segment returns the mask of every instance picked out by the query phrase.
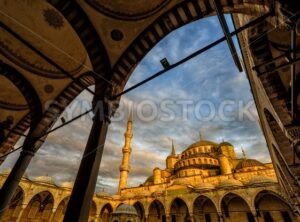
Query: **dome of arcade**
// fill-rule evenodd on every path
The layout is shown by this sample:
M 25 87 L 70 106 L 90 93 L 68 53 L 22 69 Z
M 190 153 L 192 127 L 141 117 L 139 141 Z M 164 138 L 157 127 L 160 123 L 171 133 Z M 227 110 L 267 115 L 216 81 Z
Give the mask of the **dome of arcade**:
M 234 187 L 238 187 L 243 186 L 243 183 L 241 181 L 234 179 L 227 179 L 222 181 L 221 181 L 218 187 L 219 188 L 225 188 Z
M 53 184 L 54 185 L 53 179 L 49 176 L 47 175 L 45 176 L 40 176 L 33 179 L 33 181 L 41 183 L 49 184 Z
M 251 185 L 263 185 L 272 183 L 276 183 L 277 181 L 273 178 L 263 175 L 256 175 L 254 176 L 250 179 L 250 180 L 248 184 Z
M 126 204 L 123 204 L 119 206 L 113 214 L 127 214 L 134 215 L 138 215 L 136 210 L 134 206 Z

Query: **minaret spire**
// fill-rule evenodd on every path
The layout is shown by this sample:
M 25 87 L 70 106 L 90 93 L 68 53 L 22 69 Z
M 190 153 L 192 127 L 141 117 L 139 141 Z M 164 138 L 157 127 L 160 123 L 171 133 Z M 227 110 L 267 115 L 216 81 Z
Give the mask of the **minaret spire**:
M 172 146 L 171 155 L 174 156 L 176 155 L 175 146 L 174 145 L 174 141 L 172 139 Z
M 129 162 L 131 151 L 131 140 L 133 135 L 132 132 L 132 127 L 133 113 L 131 108 L 127 123 L 127 128 L 125 134 L 124 133 L 125 140 L 124 147 L 123 145 L 122 151 L 123 155 L 122 162 L 119 169 L 120 169 L 120 176 L 118 193 L 120 194 L 122 189 L 126 188 L 127 186 L 128 172 L 129 174 L 130 168 Z
M 242 146 L 241 148 L 244 160 L 245 159 L 247 159 L 247 156 L 245 151 Z

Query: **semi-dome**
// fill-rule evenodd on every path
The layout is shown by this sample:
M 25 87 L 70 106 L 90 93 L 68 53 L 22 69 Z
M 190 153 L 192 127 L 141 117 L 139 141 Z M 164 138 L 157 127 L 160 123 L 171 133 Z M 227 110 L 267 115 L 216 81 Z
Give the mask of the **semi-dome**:
M 134 206 L 126 204 L 123 204 L 119 206 L 113 214 L 123 214 L 134 215 L 138 215 L 136 210 Z
M 221 181 L 218 187 L 221 188 L 236 187 L 244 186 L 242 185 L 244 184 L 240 181 L 235 179 L 229 179 Z
M 237 169 L 237 170 L 249 167 L 252 167 L 263 166 L 265 165 L 257 160 L 253 159 L 245 159 L 243 160 L 237 164 L 237 165 L 235 169 Z
M 35 178 L 34 177 L 33 181 L 41 183 L 51 184 L 55 184 L 54 183 L 51 177 L 49 176 L 40 176 Z
M 210 190 L 215 188 L 215 186 L 213 184 L 204 182 L 202 183 L 201 183 L 195 186 L 194 189 L 197 190 Z
M 276 183 L 276 180 L 267 176 L 263 175 L 256 175 L 254 176 L 250 179 L 250 180 L 248 184 L 251 185 L 261 185 L 265 184 Z

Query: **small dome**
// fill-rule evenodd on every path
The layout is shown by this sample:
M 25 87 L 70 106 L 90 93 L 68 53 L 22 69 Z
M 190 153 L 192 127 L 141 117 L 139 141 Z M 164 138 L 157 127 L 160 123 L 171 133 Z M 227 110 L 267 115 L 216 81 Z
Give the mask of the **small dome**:
M 267 176 L 263 175 L 256 175 L 254 176 L 253 176 L 250 180 L 248 184 L 251 185 L 256 185 L 261 184 L 259 185 L 263 184 L 276 183 L 276 180 Z
M 230 143 L 225 141 L 219 144 L 220 148 L 222 146 L 232 146 L 232 147 L 234 146 Z
M 123 204 L 119 206 L 113 214 L 123 214 L 134 215 L 138 215 L 136 210 L 134 206 L 126 204 Z
M 4 169 L 2 172 L 2 174 L 10 174 L 11 170 L 10 168 L 6 168 L 8 169 Z
M 35 178 L 34 177 L 33 181 L 41 183 L 51 184 L 55 184 L 54 183 L 51 177 L 49 176 L 40 176 Z
M 234 168 L 238 170 L 241 169 L 248 167 L 252 167 L 263 166 L 265 165 L 257 160 L 253 159 L 245 159 L 243 160 L 237 164 L 236 168 Z
M 128 199 L 136 197 L 135 196 L 135 194 L 130 192 L 129 192 L 122 194 L 122 197 Z
M 234 179 L 229 179 L 221 181 L 218 187 L 220 188 L 235 187 L 243 186 L 243 183 L 238 180 Z
M 110 195 L 106 192 L 103 191 L 98 193 L 95 195 L 98 197 L 110 197 Z
M 154 181 L 153 175 L 151 176 L 150 176 L 146 179 L 145 183 L 153 183 Z
M 74 185 L 73 182 L 62 182 L 60 186 L 64 188 L 71 188 L 72 189 Z
M 210 183 L 206 183 L 204 182 L 202 183 L 201 183 L 195 186 L 194 189 L 197 190 L 210 190 L 215 188 L 216 187 L 212 184 Z

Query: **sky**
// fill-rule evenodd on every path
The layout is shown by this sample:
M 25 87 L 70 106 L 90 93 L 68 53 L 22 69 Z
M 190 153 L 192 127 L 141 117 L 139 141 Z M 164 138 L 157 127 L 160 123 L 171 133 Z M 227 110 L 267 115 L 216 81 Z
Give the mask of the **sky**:
M 133 108 L 133 126 L 132 151 L 130 160 L 131 170 L 129 174 L 128 186 L 139 186 L 150 175 L 155 167 L 165 169 L 165 160 L 170 152 L 172 140 L 174 141 L 176 152 L 179 153 L 186 149 L 189 145 L 201 139 L 218 142 L 227 141 L 234 145 L 237 155 L 242 157 L 241 146 L 245 150 L 247 157 L 257 159 L 263 162 L 271 162 L 265 140 L 259 125 L 257 113 L 246 74 L 238 72 L 231 57 L 227 44 L 224 42 L 150 82 L 122 96 L 120 106 L 109 127 L 95 192 L 104 191 L 114 194 L 117 190 L 119 175 L 119 167 L 122 156 L 122 148 L 124 144 L 124 134 L 130 109 Z M 66 181 L 74 182 L 92 123 L 92 113 L 60 129 L 49 135 L 46 141 L 32 160 L 26 173 L 31 180 L 38 176 L 51 176 L 56 185 Z M 174 31 L 162 40 L 147 54 L 134 71 L 125 88 L 127 88 L 163 69 L 160 60 L 166 57 L 171 65 L 188 55 L 223 36 L 217 17 L 210 17 L 192 23 Z M 92 96 L 85 90 L 73 101 L 62 115 L 67 120 L 89 109 Z M 0 171 L 12 167 L 20 153 L 16 152 L 10 155 L 0 167 Z M 231 20 L 227 17 L 230 29 L 234 30 Z M 16 144 L 16 148 L 22 144 L 22 139 Z M 239 47 L 235 38 L 236 47 Z M 57 125 L 62 124 L 58 121 Z

